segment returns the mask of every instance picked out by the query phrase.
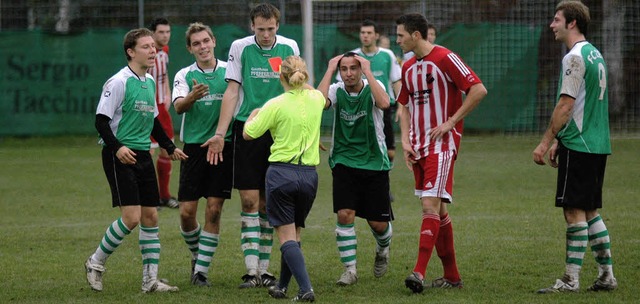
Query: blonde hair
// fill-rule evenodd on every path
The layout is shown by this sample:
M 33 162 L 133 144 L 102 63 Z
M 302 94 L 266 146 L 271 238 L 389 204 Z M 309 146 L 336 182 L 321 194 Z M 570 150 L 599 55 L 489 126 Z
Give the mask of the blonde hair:
M 301 57 L 297 56 L 288 56 L 282 63 L 280 70 L 281 75 L 286 83 L 293 89 L 297 89 L 304 85 L 309 78 L 309 77 L 305 61 Z

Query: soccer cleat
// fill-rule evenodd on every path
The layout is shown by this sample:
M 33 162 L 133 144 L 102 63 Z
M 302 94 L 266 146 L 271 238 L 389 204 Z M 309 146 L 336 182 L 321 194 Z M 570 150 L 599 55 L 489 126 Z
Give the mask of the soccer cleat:
M 618 285 L 617 284 L 617 280 L 613 277 L 611 277 L 607 279 L 603 278 L 599 278 L 587 289 L 590 291 L 611 291 L 616 289 Z
M 424 282 L 421 274 L 417 272 L 413 272 L 412 274 L 408 276 L 405 280 L 405 286 L 410 289 L 413 293 L 421 293 L 424 289 Z
M 453 288 L 463 288 L 464 282 L 461 280 L 457 282 L 452 282 L 442 277 L 437 279 L 436 279 L 431 282 L 431 287 L 434 288 L 440 288 L 444 289 Z
M 171 197 L 166 199 L 161 199 L 160 202 L 162 206 L 165 206 L 170 208 L 173 209 L 179 208 L 179 203 L 175 197 Z
M 376 253 L 373 272 L 375 277 L 378 278 L 382 277 L 387 271 L 388 270 L 389 256 L 389 247 L 386 247 L 380 251 Z
M 249 275 L 250 274 L 246 274 L 242 277 L 243 283 L 239 285 L 239 288 L 253 288 L 260 287 L 261 285 L 261 280 L 259 276 Z
M 208 280 L 207 276 L 201 272 L 196 272 L 198 273 L 193 274 L 191 280 L 192 285 L 203 287 L 211 287 L 211 285 Z
M 337 282 L 338 287 L 339 286 L 346 286 L 356 284 L 358 279 L 357 274 L 348 270 L 345 270 L 345 271 Z
M 175 292 L 179 291 L 179 287 L 169 285 L 158 280 L 153 279 L 155 280 L 150 280 L 146 282 L 143 282 L 142 287 L 142 292 L 144 293 L 161 292 Z
M 545 294 L 563 292 L 578 292 L 579 290 L 579 282 L 577 281 L 572 282 L 568 283 L 564 282 L 563 280 L 557 279 L 555 284 L 553 286 L 546 288 L 541 289 L 536 292 L 540 294 Z
M 311 289 L 311 290 L 305 293 L 298 293 L 292 300 L 292 302 L 314 302 L 315 300 L 315 295 L 313 289 Z
M 270 287 L 275 286 L 278 281 L 277 281 L 276 277 L 271 274 L 267 272 L 265 272 L 260 276 L 261 282 L 261 286 L 266 287 Z
M 89 257 L 85 263 L 86 277 L 89 284 L 92 290 L 99 291 L 103 291 L 102 276 L 106 270 L 104 266 L 99 264 L 95 264 L 91 262 L 91 257 Z
M 285 287 L 281 288 L 276 285 L 275 285 L 268 288 L 268 294 L 273 298 L 278 299 L 282 299 L 287 298 L 286 294 L 287 288 Z

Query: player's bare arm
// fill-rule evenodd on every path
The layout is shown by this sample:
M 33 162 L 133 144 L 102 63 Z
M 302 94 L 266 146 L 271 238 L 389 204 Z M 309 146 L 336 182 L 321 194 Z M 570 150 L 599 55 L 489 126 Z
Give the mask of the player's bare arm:
M 390 100 L 388 95 L 385 90 L 378 82 L 375 78 L 371 70 L 369 60 L 366 59 L 358 55 L 353 57 L 360 63 L 362 71 L 366 78 L 368 82 L 377 107 L 383 110 L 389 108 L 390 104 Z
M 434 128 L 429 131 L 429 136 L 431 140 L 438 140 L 442 138 L 446 134 L 454 128 L 456 124 L 469 114 L 480 102 L 487 94 L 487 91 L 485 87 L 482 83 L 477 83 L 472 86 L 469 90 L 465 99 L 462 105 L 456 112 L 453 116 L 449 117 L 444 123 Z
M 246 123 L 251 122 L 259 112 L 261 108 L 257 108 L 252 111 L 247 119 Z M 243 138 L 248 141 L 250 140 L 254 140 L 254 138 L 250 136 L 243 130 Z M 245 128 L 246 126 L 247 125 L 245 123 Z
M 545 154 L 553 147 L 553 153 L 550 153 L 549 160 L 552 166 L 557 167 L 555 149 L 556 143 L 550 146 L 557 134 L 569 120 L 575 103 L 575 99 L 567 95 L 561 95 L 561 96 L 552 114 L 549 125 L 543 136 L 542 140 L 533 152 L 533 159 L 536 164 L 540 165 L 544 165 L 546 164 L 544 160 Z
M 230 80 L 223 96 L 218 125 L 214 136 L 205 142 L 201 147 L 208 147 L 207 157 L 206 158 L 209 163 L 216 165 L 220 162 L 224 161 L 222 152 L 224 147 L 224 138 L 231 120 L 238 101 L 240 85 L 237 81 Z
M 328 107 L 332 104 L 328 98 L 328 91 L 331 84 L 332 79 L 338 67 L 338 63 L 343 56 L 344 55 L 339 55 L 334 57 L 329 61 L 326 72 L 318 86 L 318 90 L 322 93 L 325 98 L 325 109 L 330 108 Z
M 398 116 L 400 120 L 401 137 L 401 141 L 403 150 L 403 154 L 405 161 L 405 163 L 410 171 L 413 171 L 413 166 L 417 161 L 417 154 L 414 150 L 410 142 L 409 134 L 410 126 L 410 117 L 408 109 L 402 109 Z M 404 108 L 404 106 L 400 104 L 398 108 L 400 111 L 400 108 Z
M 209 93 L 209 86 L 207 85 L 197 83 L 196 79 L 192 79 L 193 86 L 191 91 L 184 97 L 177 98 L 174 102 L 174 107 L 177 113 L 178 114 L 182 114 L 188 111 L 193 105 L 198 100 L 208 95 Z

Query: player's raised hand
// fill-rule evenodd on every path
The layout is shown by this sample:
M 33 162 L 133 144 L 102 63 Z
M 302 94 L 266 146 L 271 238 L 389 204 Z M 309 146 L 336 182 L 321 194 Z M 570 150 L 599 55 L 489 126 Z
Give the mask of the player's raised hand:
M 192 90 L 188 93 L 195 99 L 193 100 L 198 100 L 208 95 L 209 95 L 209 86 L 204 84 L 201 84 L 196 81 L 196 79 L 192 79 L 192 84 L 193 82 Z
M 365 75 L 367 72 L 371 72 L 370 61 L 365 58 L 360 56 L 361 55 L 355 55 L 354 58 L 360 63 L 362 71 Z
M 341 55 L 338 55 L 329 60 L 328 67 L 329 70 L 333 70 L 334 71 L 338 69 L 338 62 L 342 59 L 343 55 L 344 54 L 339 54 Z

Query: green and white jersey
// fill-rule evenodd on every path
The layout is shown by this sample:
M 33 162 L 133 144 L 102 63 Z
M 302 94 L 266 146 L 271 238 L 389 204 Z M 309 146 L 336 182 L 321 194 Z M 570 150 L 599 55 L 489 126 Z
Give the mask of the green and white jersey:
M 330 151 L 329 164 L 332 169 L 338 163 L 348 167 L 368 170 L 387 171 L 392 168 L 388 158 L 383 129 L 383 111 L 375 106 L 375 100 L 366 79 L 362 79 L 364 86 L 358 94 L 351 94 L 346 91 L 343 82 L 334 83 L 329 88 L 328 97 L 335 112 L 334 119 L 332 146 Z M 382 82 L 376 81 L 383 87 Z
M 197 100 L 188 111 L 182 114 L 182 118 L 180 136 L 182 142 L 189 144 L 201 144 L 205 142 L 215 134 L 220 114 L 220 110 L 223 96 L 228 84 L 224 79 L 226 71 L 227 63 L 223 61 L 217 60 L 215 69 L 209 70 L 203 70 L 195 63 L 180 70 L 175 76 L 172 97 L 173 102 L 178 98 L 185 97 L 193 88 L 193 79 L 199 84 L 209 85 L 209 94 Z M 230 142 L 231 127 L 224 138 Z
M 102 114 L 110 118 L 110 127 L 113 133 L 120 143 L 131 149 L 149 151 L 151 142 L 150 136 L 154 123 L 154 119 L 158 114 L 155 99 L 155 82 L 151 75 L 147 73 L 144 77 L 139 77 L 127 66 L 122 69 L 112 77 L 104 84 L 101 96 L 97 108 L 96 114 Z
M 401 68 L 394 53 L 389 49 L 378 47 L 378 52 L 371 54 L 367 54 L 363 52 L 361 48 L 358 48 L 353 51 L 369 61 L 371 70 L 375 78 L 383 83 L 386 90 L 390 97 L 391 104 L 395 104 L 395 93 L 393 90 L 393 83 L 401 80 Z
M 569 120 L 564 127 L 557 135 L 558 140 L 569 149 L 581 152 L 597 154 L 611 154 L 609 126 L 607 71 L 606 65 L 600 52 L 591 44 L 584 40 L 576 44 L 562 60 L 562 73 L 560 77 L 558 99 L 562 94 L 575 98 L 575 103 Z
M 236 40 L 232 44 L 229 53 L 228 66 L 225 77 L 227 81 L 235 81 L 241 84 L 242 89 L 239 93 L 238 104 L 234 115 L 236 120 L 245 121 L 253 110 L 260 107 L 270 99 L 279 95 L 284 92 L 283 88 L 279 80 L 279 72 L 277 72 L 282 61 L 292 55 L 300 55 L 299 49 L 297 43 L 293 40 L 276 34 L 276 41 L 270 49 L 263 48 L 256 43 L 255 36 L 250 36 Z

